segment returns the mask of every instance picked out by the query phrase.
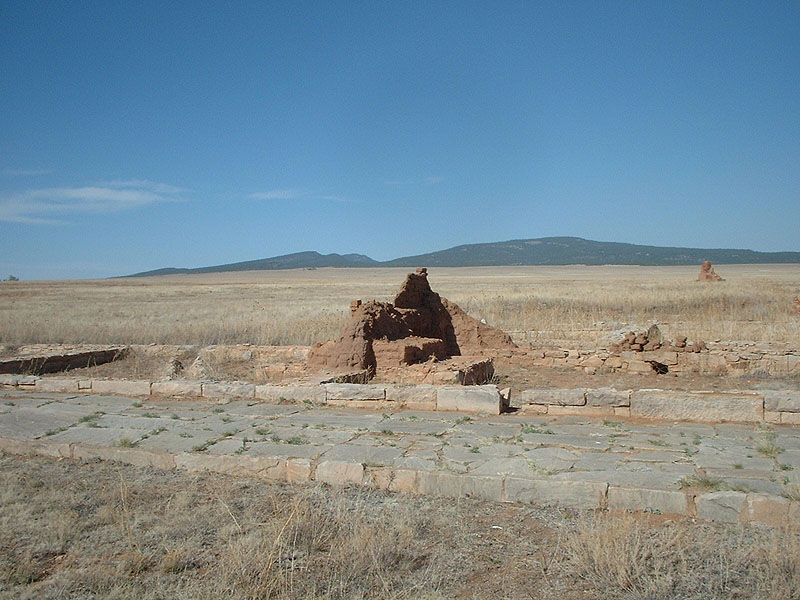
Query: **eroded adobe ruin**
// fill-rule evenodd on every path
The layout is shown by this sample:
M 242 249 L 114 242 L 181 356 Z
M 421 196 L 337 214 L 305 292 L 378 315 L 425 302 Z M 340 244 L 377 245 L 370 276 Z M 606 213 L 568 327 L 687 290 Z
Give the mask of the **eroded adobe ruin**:
M 715 272 L 712 266 L 711 261 L 706 261 L 702 263 L 700 272 L 697 278 L 697 281 L 724 281 L 724 279 Z
M 309 353 L 308 365 L 311 370 L 337 371 L 362 369 L 374 374 L 379 367 L 394 367 L 423 362 L 433 358 L 441 360 L 467 354 L 480 354 L 488 349 L 516 348 L 509 335 L 469 316 L 460 307 L 435 293 L 429 285 L 426 269 L 422 268 L 407 276 L 393 303 L 373 301 L 362 302 L 358 300 L 351 302 L 351 320 L 343 329 L 338 339 L 315 345 Z

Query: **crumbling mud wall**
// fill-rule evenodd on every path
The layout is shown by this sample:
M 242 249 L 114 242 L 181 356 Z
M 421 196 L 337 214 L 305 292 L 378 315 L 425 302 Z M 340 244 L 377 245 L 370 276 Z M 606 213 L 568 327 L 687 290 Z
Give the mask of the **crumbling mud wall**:
M 724 281 L 724 279 L 715 272 L 710 261 L 706 261 L 702 263 L 700 272 L 697 278 L 697 281 Z
M 311 370 L 333 370 L 363 369 L 373 373 L 381 366 L 393 367 L 423 362 L 432 358 L 441 360 L 467 354 L 479 354 L 488 349 L 516 347 L 508 334 L 470 317 L 459 307 L 433 291 L 428 281 L 426 269 L 417 269 L 416 273 L 408 274 L 393 303 L 370 301 L 363 303 L 357 300 L 351 303 L 351 320 L 342 330 L 338 339 L 315 345 L 309 353 L 308 365 Z

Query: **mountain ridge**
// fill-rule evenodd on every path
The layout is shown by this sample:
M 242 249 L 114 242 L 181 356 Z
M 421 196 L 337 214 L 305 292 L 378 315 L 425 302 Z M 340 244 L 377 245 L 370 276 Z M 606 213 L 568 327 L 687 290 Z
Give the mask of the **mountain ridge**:
M 800 263 L 800 252 L 762 252 L 746 249 L 664 247 L 614 242 L 602 242 L 575 237 L 562 236 L 460 245 L 442 250 L 384 261 L 377 261 L 363 254 L 324 254 L 314 251 L 299 252 L 267 258 L 196 268 L 180 268 L 170 267 L 140 272 L 125 277 L 138 277 L 174 274 L 190 274 L 256 270 L 279 270 L 303 268 L 392 267 L 415 267 L 522 266 L 583 264 L 588 265 L 612 265 L 669 266 L 701 264 L 706 259 L 718 264 Z

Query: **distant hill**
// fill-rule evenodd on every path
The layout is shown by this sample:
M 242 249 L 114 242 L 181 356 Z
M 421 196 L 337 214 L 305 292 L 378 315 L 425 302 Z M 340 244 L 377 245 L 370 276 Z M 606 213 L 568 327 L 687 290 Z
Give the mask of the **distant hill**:
M 268 258 L 206 267 L 196 268 L 163 268 L 134 274 L 129 276 L 134 277 L 179 274 L 192 274 L 257 270 L 279 270 L 304 268 L 341 267 L 355 267 L 380 266 L 378 262 L 364 255 L 354 254 L 339 255 L 335 253 L 324 255 L 314 251 L 307 251 Z
M 550 237 L 546 238 L 463 245 L 431 253 L 403 257 L 381 263 L 361 254 L 323 254 L 313 251 L 303 252 L 256 260 L 191 269 L 177 268 L 165 268 L 133 274 L 132 277 L 178 274 L 208 273 L 253 270 L 271 270 L 332 267 L 417 267 L 515 266 L 534 265 L 602 265 L 606 264 L 656 266 L 699 264 L 706 260 L 721 264 L 800 263 L 800 252 L 760 252 L 744 249 L 710 249 L 648 246 L 624 243 L 591 241 L 575 237 Z
M 780 252 L 768 253 L 742 249 L 709 249 L 651 246 L 612 242 L 600 242 L 574 237 L 550 237 L 546 238 L 463 245 L 436 252 L 400 258 L 382 263 L 382 266 L 428 266 L 451 267 L 474 266 L 555 265 L 584 264 L 589 265 L 615 264 L 620 265 L 686 265 L 699 264 L 706 260 L 721 264 L 784 263 L 800 263 L 800 252 Z

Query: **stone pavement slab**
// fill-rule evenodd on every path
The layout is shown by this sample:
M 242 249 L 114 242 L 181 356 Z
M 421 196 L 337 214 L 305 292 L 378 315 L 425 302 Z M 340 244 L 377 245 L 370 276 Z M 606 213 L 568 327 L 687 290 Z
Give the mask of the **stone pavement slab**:
M 363 485 L 398 491 L 454 497 L 467 496 L 501 502 L 532 502 L 579 508 L 642 510 L 732 522 L 758 521 L 770 524 L 800 513 L 796 499 L 800 489 L 800 428 L 761 423 L 708 425 L 688 423 L 642 424 L 633 420 L 507 415 L 482 416 L 411 411 L 384 412 L 295 405 L 260 404 L 248 399 L 234 399 L 228 403 L 176 399 L 139 401 L 118 396 L 21 392 L 17 389 L 0 391 L 0 450 L 81 459 L 97 458 L 158 467 L 217 471 L 287 480 Z

